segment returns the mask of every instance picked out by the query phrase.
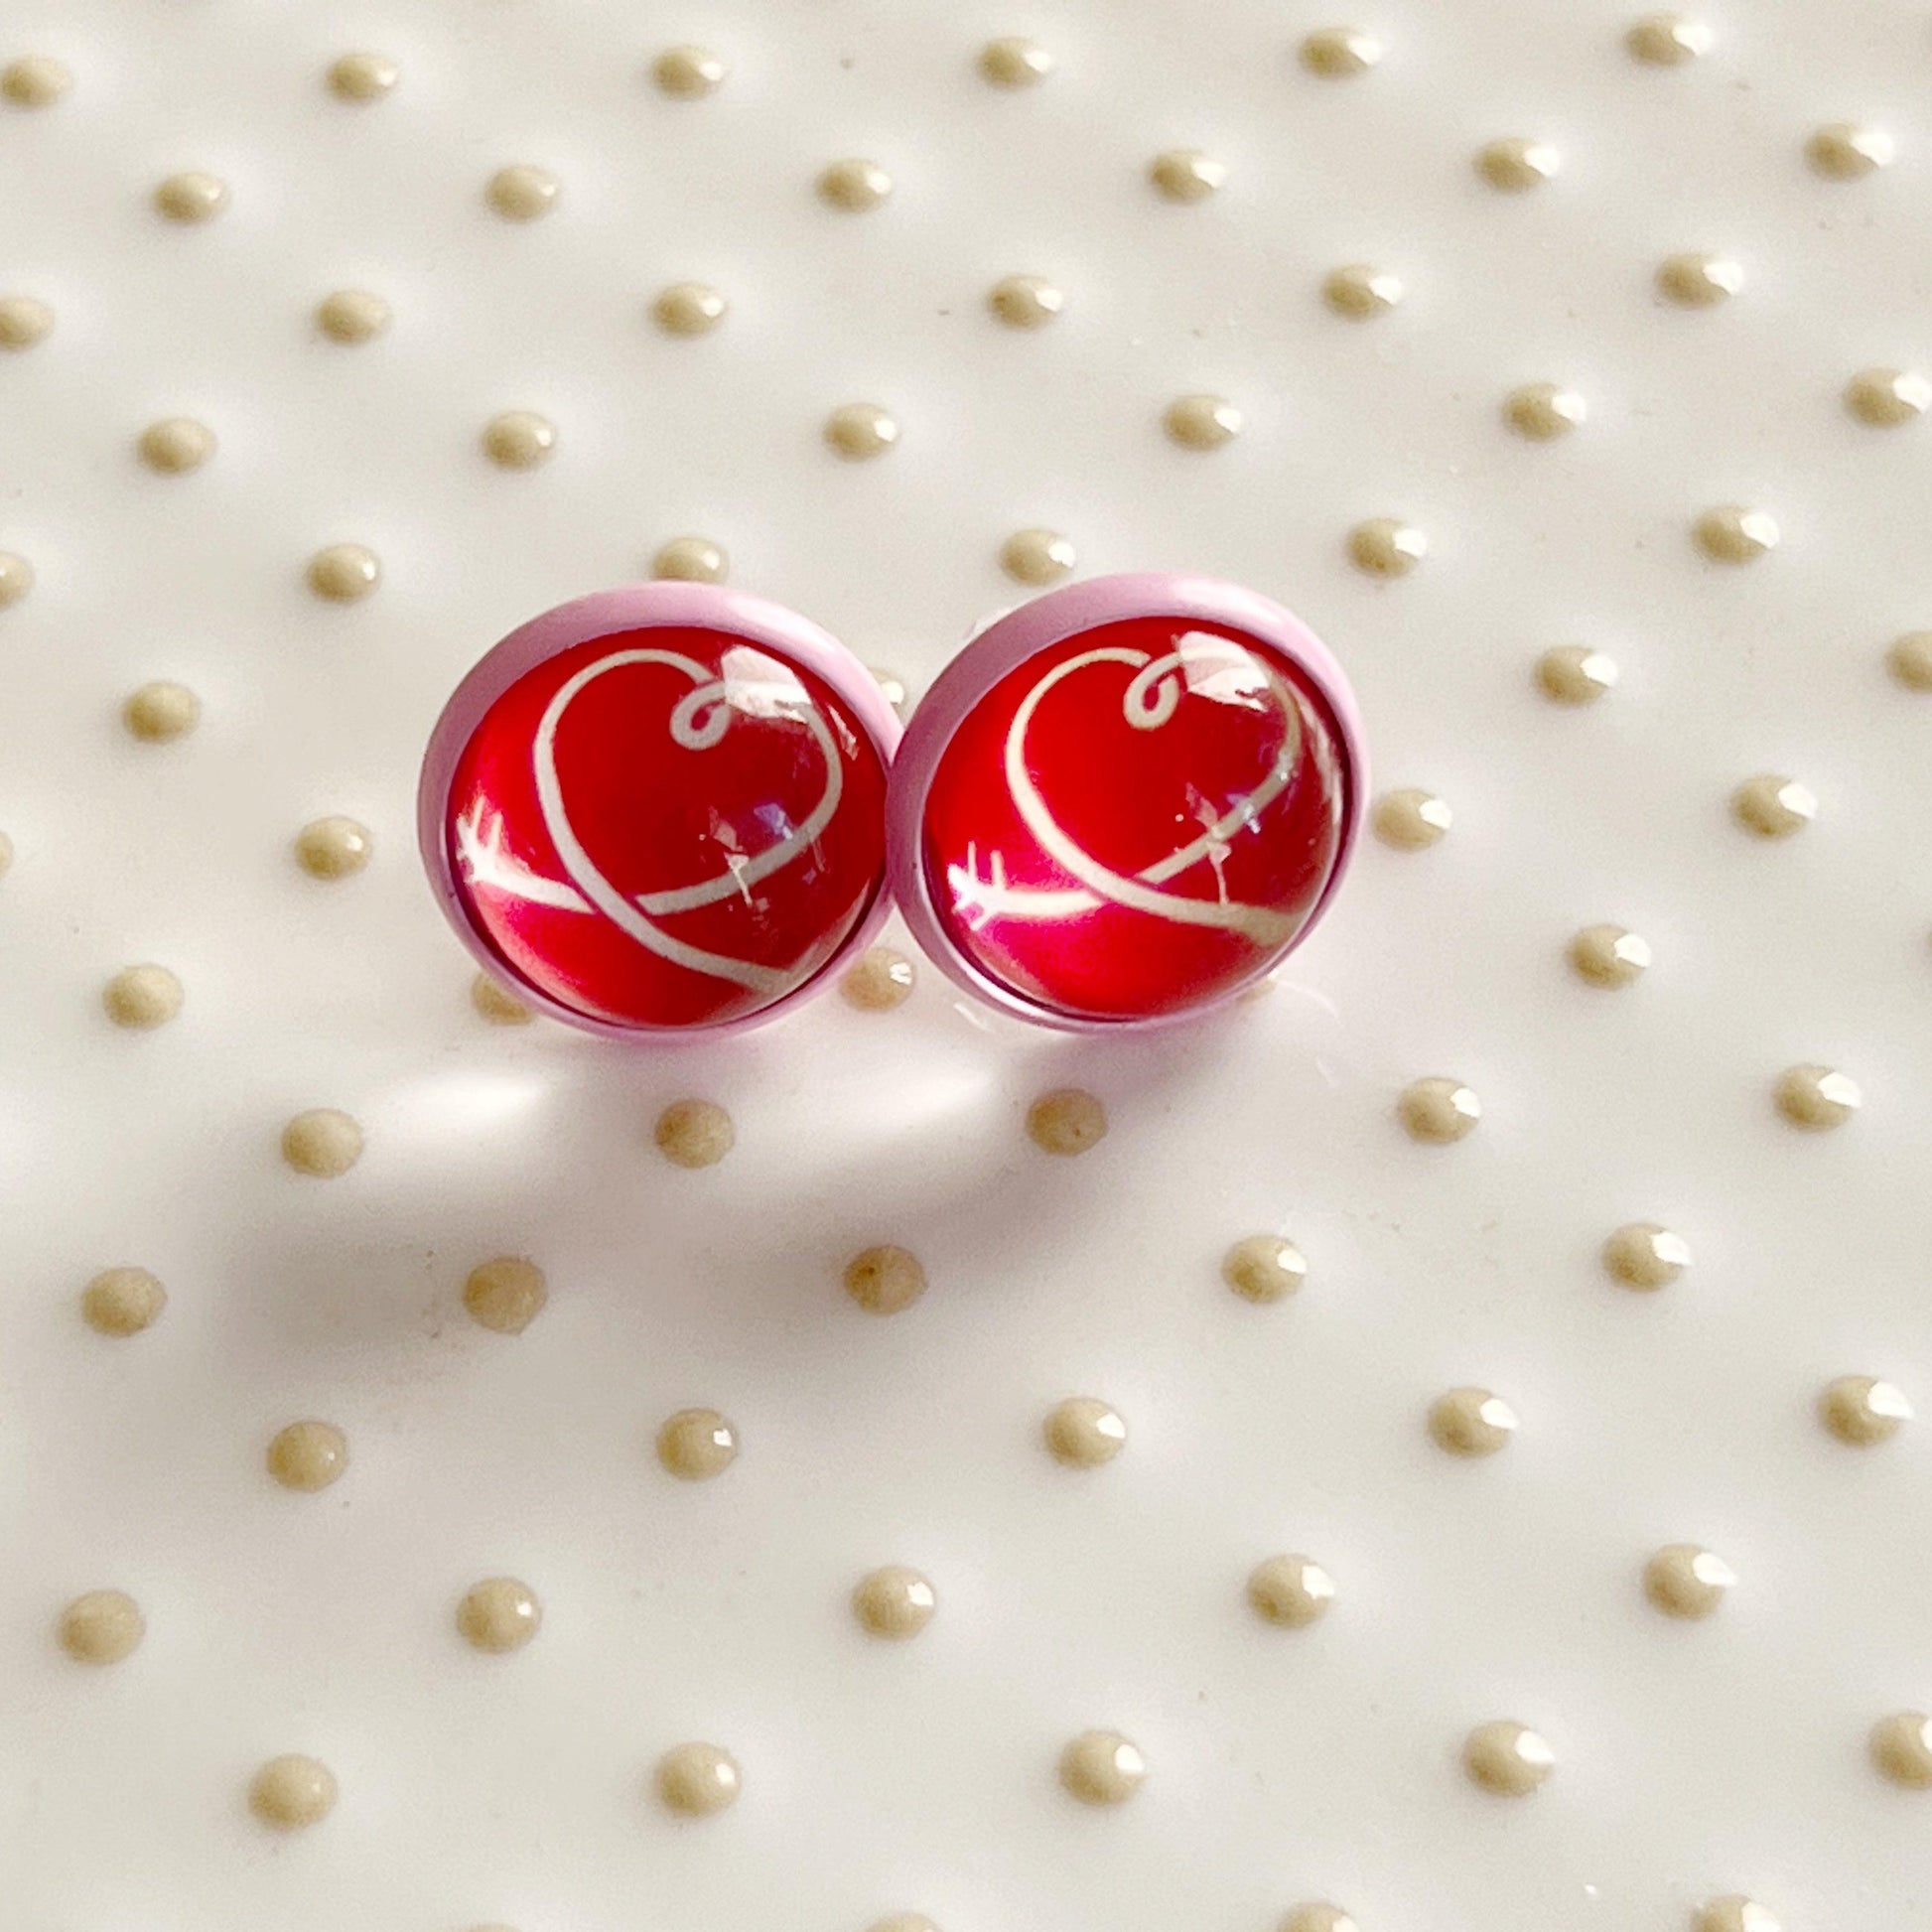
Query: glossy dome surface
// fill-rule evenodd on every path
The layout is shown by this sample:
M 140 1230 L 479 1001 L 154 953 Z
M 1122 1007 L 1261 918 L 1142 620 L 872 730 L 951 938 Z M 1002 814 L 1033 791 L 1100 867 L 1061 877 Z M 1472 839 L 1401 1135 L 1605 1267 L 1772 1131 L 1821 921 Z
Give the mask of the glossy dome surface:
M 920 829 L 924 892 L 946 945 L 988 982 L 1051 1015 L 1089 1024 L 1174 1018 L 1224 998 L 1267 973 L 1296 943 L 1336 874 L 1349 820 L 1353 776 L 1333 708 L 1307 666 L 1243 627 L 1184 617 L 1137 616 L 1094 625 L 1058 639 L 996 679 L 960 716 L 931 773 Z
M 608 1028 L 670 1029 L 738 1023 L 767 1010 L 805 985 L 835 957 L 875 909 L 883 884 L 885 759 L 865 720 L 826 680 L 770 643 L 704 626 L 664 624 L 601 634 L 561 649 L 518 676 L 483 709 L 458 753 L 441 814 L 452 908 L 520 987 L 534 990 L 570 1016 Z

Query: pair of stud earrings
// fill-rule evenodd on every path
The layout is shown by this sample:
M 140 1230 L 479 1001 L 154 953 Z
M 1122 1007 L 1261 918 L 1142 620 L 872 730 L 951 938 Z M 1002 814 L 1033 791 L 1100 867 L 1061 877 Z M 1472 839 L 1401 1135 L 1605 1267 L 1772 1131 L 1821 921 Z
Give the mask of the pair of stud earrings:
M 630 1037 L 738 1030 L 767 1021 L 818 990 L 874 935 L 896 901 L 922 950 L 961 988 L 997 1009 L 1051 1028 L 1097 1032 L 1174 1022 L 1227 1002 L 1266 975 L 1308 934 L 1334 895 L 1359 830 L 1368 786 L 1359 721 L 1350 687 L 1330 653 L 1296 617 L 1258 594 L 1207 578 L 1149 573 L 1093 580 L 1043 595 L 984 626 L 932 685 L 904 732 L 876 680 L 846 648 L 802 616 L 721 586 L 660 581 L 583 597 L 528 621 L 488 651 L 450 698 L 428 745 L 419 793 L 420 848 L 438 900 L 479 963 L 539 1011 L 603 1035 Z

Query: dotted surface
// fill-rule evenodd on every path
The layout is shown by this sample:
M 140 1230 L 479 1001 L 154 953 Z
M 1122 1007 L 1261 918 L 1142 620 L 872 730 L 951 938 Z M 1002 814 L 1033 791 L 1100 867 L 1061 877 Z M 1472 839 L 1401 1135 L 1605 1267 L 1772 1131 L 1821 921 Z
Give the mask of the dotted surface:
M 5 1295 L 0 1304 L 0 1680 L 7 1684 L 6 1917 L 25 1926 L 558 1931 L 634 1925 L 840 1932 L 885 1925 L 1270 1932 L 1282 1923 L 1679 1932 L 1713 1899 L 1803 1928 L 1921 1923 L 1929 1898 L 1927 1263 L 1932 914 L 1924 533 L 1932 32 L 1886 0 L 1713 6 L 1673 29 L 1601 0 L 1395 0 L 1345 22 L 1250 0 L 1044 0 L 1024 16 L 747 0 L 653 21 L 614 0 L 328 12 L 23 0 L 0 44 L 0 621 Z M 497 635 L 566 596 L 646 575 L 681 540 L 923 691 L 969 626 L 1055 572 L 1199 568 L 1281 597 L 1331 642 L 1360 690 L 1384 809 L 1333 915 L 1272 991 L 1205 1026 L 1129 1043 L 1046 1038 L 963 1006 L 932 971 L 897 1006 L 827 997 L 752 1039 L 622 1053 L 481 997 L 413 863 L 414 763 L 447 690 Z M 912 1642 L 883 1642 L 854 1615 L 854 1587 L 885 1571 L 926 1579 L 940 1609 Z M 453 1608 L 490 1578 L 528 1590 L 542 1633 L 501 1655 L 466 1643 Z M 1659 1614 L 1645 1567 L 1678 1550 L 1716 1552 L 1734 1581 L 1709 1615 Z M 1257 1567 L 1301 1551 L 1334 1586 L 1318 1619 L 1272 1622 L 1248 1598 Z M 1082 1391 L 1125 1421 L 1126 1449 L 1083 1467 L 1048 1451 L 1042 1422 Z M 68 1607 L 103 1591 L 138 1606 L 139 1645 L 93 1664 L 63 1647 Z M 115 1026 L 101 989 L 137 962 L 164 962 L 187 996 L 165 1026 Z M 883 1248 L 917 1256 L 925 1292 L 882 1320 L 846 1292 L 847 1263 Z M 310 1494 L 275 1479 L 266 1446 L 321 1417 L 352 1453 Z M 730 1117 L 729 1153 L 687 1169 L 652 1145 L 664 1110 L 698 1096 Z M 1399 1096 L 1446 1075 L 1482 1097 L 1478 1132 L 1417 1143 Z M 1230 1294 L 1228 1249 L 1265 1235 L 1306 1258 L 1298 1293 Z M 1108 1131 L 1065 1160 L 1028 1139 L 1030 1109 L 1090 1094 Z M 300 1119 L 353 1122 L 361 1155 L 321 1181 L 282 1155 Z M 544 1292 L 478 1314 L 465 1286 L 489 1258 L 526 1258 Z M 1857 1113 L 1795 1123 L 1791 1070 L 1850 1081 Z M 1574 962 L 1580 933 L 1641 934 L 1637 980 Z M 360 827 L 366 864 L 304 869 L 305 827 Z

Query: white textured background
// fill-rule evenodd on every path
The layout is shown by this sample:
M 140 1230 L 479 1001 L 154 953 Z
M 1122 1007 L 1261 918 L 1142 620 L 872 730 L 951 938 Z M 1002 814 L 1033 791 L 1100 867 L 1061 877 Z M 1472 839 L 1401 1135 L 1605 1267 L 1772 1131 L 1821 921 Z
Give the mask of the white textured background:
M 1297 1898 L 1336 1897 L 1368 1932 L 1674 1932 L 1708 1893 L 1749 1891 L 1797 1932 L 1932 1924 L 1932 1799 L 1882 1783 L 1863 1754 L 1873 1719 L 1932 1699 L 1926 1432 L 1852 1451 L 1811 1413 L 1828 1377 L 1863 1370 L 1927 1397 L 1932 703 L 1886 679 L 1886 642 L 1931 622 L 1926 436 L 1857 423 L 1839 401 L 1854 370 L 1931 357 L 1932 15 L 1876 0 L 1710 6 L 1714 51 L 1671 71 L 1631 61 L 1616 5 L 1378 0 L 1379 69 L 1321 81 L 1294 58 L 1315 16 L 1253 0 L 1046 3 L 990 15 L 854 0 L 665 8 L 477 0 L 287 8 L 207 0 L 18 0 L 0 53 L 60 56 L 76 86 L 52 108 L 0 107 L 0 287 L 52 305 L 53 335 L 0 362 L 0 546 L 32 560 L 37 588 L 0 618 L 0 820 L 19 856 L 0 888 L 0 1924 L 9 1932 L 852 1932 L 904 1907 L 953 1932 L 1267 1932 Z M 1367 849 L 1343 902 L 1271 999 L 1155 1046 L 1058 1042 L 960 1010 L 935 974 L 892 1017 L 825 1002 L 749 1042 L 642 1054 L 480 1022 L 409 846 L 414 761 L 444 692 L 494 637 L 550 602 L 638 574 L 665 537 L 699 531 L 731 550 L 734 583 L 799 607 L 918 688 L 1010 585 L 998 544 L 1034 523 L 1067 532 L 1085 570 L 1184 566 L 1254 584 L 1307 616 L 1356 677 L 1382 782 L 1440 789 L 1457 823 L 1433 853 Z M 1469 1725 L 1510 1715 L 1546 1733 L 1559 1771 L 1521 1804 L 1471 1790 L 1455 1758 Z M 646 1788 L 656 1754 L 694 1735 L 734 1749 L 746 1794 L 718 1820 L 673 1824 Z M 1645 1555 L 1673 1540 L 1708 1542 L 1741 1579 L 1710 1623 L 1668 1623 L 1635 1585 Z M 244 1808 L 255 1764 L 284 1749 L 327 1759 L 343 1798 L 316 1830 L 276 1840 Z M 1121 1811 L 1081 1811 L 1053 1783 L 1060 1742 L 1095 1724 L 1135 1737 L 1151 1776 Z M 468 1652 L 450 1610 L 472 1580 L 506 1571 L 535 1586 L 545 1628 L 513 1658 Z M 1243 1603 L 1249 1567 L 1280 1548 L 1319 1557 L 1340 1594 L 1314 1630 L 1270 1630 Z M 1426 1405 L 1450 1382 L 1487 1383 L 1524 1418 L 1502 1456 L 1463 1465 L 1429 1444 Z M 904 1647 L 862 1637 L 845 1605 L 856 1575 L 898 1560 L 933 1577 L 940 1614 Z M 86 1671 L 51 1635 L 69 1595 L 108 1585 L 137 1596 L 149 1635 L 125 1664 Z M 648 1447 L 664 1414 L 697 1401 L 728 1412 L 745 1448 L 717 1482 L 674 1484 Z M 463 1275 L 498 1251 L 541 1261 L 551 1306 L 514 1340 L 467 1319 Z M 1049 1163 L 1019 1131 L 1029 1096 L 1073 1081 L 1104 1095 L 1113 1135 L 1079 1163 Z M 1299 1299 L 1256 1310 L 1219 1285 L 1221 1249 L 1261 1227 L 1291 1232 L 1311 1264 Z M 1037 1445 L 1044 1409 L 1076 1391 L 1113 1400 L 1131 1440 L 1105 1470 L 1065 1472 Z M 277 1158 L 280 1123 L 318 1103 L 357 1115 L 368 1153 L 341 1181 L 298 1179 Z M 153 1268 L 172 1300 L 147 1334 L 109 1342 L 77 1316 L 86 1278 L 118 1261 Z M 1697 1266 L 1650 1300 L 1604 1280 L 1597 1244 L 1640 1217 L 1683 1232 Z M 305 1413 L 347 1431 L 349 1474 L 314 1498 L 269 1483 L 262 1444 Z M 837 1271 L 872 1240 L 916 1248 L 933 1288 L 890 1321 L 854 1310 Z M 739 1149 L 695 1175 L 654 1156 L 649 1121 L 683 1092 L 731 1106 Z M 1783 1124 L 1768 1086 L 1801 1059 L 1848 1069 L 1867 1104 L 1835 1136 Z M 1471 1082 L 1486 1116 L 1455 1148 L 1409 1144 L 1392 1096 L 1437 1071 Z M 1626 993 L 1588 990 L 1562 963 L 1569 933 L 1607 918 L 1645 934 L 1657 964 Z M 1729 789 L 1761 769 L 1811 784 L 1817 824 L 1772 846 L 1729 821 Z M 185 1014 L 146 1037 L 107 1025 L 100 984 L 149 958 L 181 974 Z M 288 839 L 326 810 L 373 828 L 375 864 L 332 887 L 298 872 Z M 1724 501 L 1772 509 L 1785 541 L 1745 569 L 1705 562 L 1688 525 Z M 1536 654 L 1573 639 L 1610 650 L 1624 681 L 1584 713 L 1537 694 Z M 1888 128 L 1896 165 L 1854 184 L 1813 174 L 1803 143 L 1837 119 Z M 1660 302 L 1655 263 L 1700 247 L 1734 254 L 1746 286 L 1709 312 Z M 202 728 L 171 748 L 136 745 L 116 708 L 154 676 L 201 694 Z M 1428 531 L 1429 562 L 1395 585 L 1353 570 L 1343 534 L 1382 513 Z M 1555 447 L 1511 435 L 1501 397 L 1540 378 L 1579 389 L 1591 420 Z M 1208 457 L 1167 443 L 1159 412 L 1193 389 L 1236 400 L 1247 432 Z M 1563 172 L 1527 196 L 1486 188 L 1469 155 L 1510 133 L 1552 141 Z M 492 470 L 476 438 L 501 408 L 549 415 L 559 448 L 530 475 Z M 849 467 L 818 440 L 826 411 L 860 398 L 895 410 L 901 446 Z M 1323 308 L 1321 276 L 1358 259 L 1401 274 L 1407 302 L 1363 325 Z M 345 539 L 380 554 L 381 590 L 348 609 L 308 593 L 305 559 Z M 208 422 L 221 448 L 194 477 L 151 476 L 132 442 L 171 414 Z M 1015 270 L 1056 280 L 1067 311 L 1035 335 L 988 319 L 985 288 Z M 732 314 L 701 342 L 658 334 L 648 301 L 685 277 L 725 289 Z M 345 348 L 314 333 L 313 304 L 342 285 L 389 297 L 388 335 Z M 517 160 L 556 170 L 561 203 L 529 226 L 491 215 L 482 186 Z M 1163 203 L 1143 172 L 1170 145 L 1203 147 L 1230 178 L 1202 207 Z M 893 200 L 856 217 L 814 200 L 817 169 L 851 153 L 891 169 Z M 1005 32 L 1036 34 L 1059 67 L 1031 91 L 988 87 L 974 51 Z M 229 182 L 230 207 L 200 228 L 158 218 L 153 184 L 195 166 Z M 688 39 L 731 64 L 714 98 L 665 100 L 648 63 Z M 362 46 L 400 63 L 393 96 L 355 108 L 324 88 L 329 61 Z

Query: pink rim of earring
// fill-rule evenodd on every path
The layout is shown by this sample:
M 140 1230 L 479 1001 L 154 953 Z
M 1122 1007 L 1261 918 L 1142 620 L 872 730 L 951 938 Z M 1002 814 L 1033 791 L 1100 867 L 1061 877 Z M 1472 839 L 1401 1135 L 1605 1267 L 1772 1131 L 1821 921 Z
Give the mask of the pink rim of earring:
M 655 582 L 589 595 L 545 613 L 511 632 L 472 669 L 449 700 L 431 736 L 418 793 L 418 841 L 437 900 L 478 962 L 539 1011 L 609 1038 L 715 1035 L 765 1023 L 793 1005 L 871 941 L 886 917 L 883 791 L 900 725 L 876 680 L 837 640 L 801 616 L 747 594 L 701 583 Z
M 1332 901 L 1358 836 L 1368 790 L 1360 719 L 1340 666 L 1299 619 L 1260 595 L 1202 577 L 1141 573 L 1049 592 L 986 624 L 931 686 L 904 737 L 874 677 L 825 631 L 775 605 L 713 586 L 655 582 L 576 600 L 519 627 L 487 654 L 453 694 L 433 734 L 419 789 L 419 837 L 437 898 L 475 957 L 539 1010 L 609 1037 L 735 1032 L 770 1020 L 819 987 L 875 935 L 895 897 L 921 949 L 954 983 L 996 1009 L 1052 1029 L 1105 1034 L 1189 1020 L 1241 996 L 1301 943 Z
M 889 869 L 894 897 L 919 947 L 955 984 L 1003 1012 L 1061 1031 L 1107 1033 L 1186 1022 L 1240 997 L 1301 943 L 1331 903 L 1359 835 L 1368 788 L 1360 715 L 1341 667 L 1310 629 L 1281 606 L 1242 588 L 1202 577 L 1150 572 L 1101 578 L 1052 591 L 994 620 L 952 660 L 920 702 L 894 764 L 889 797 Z

